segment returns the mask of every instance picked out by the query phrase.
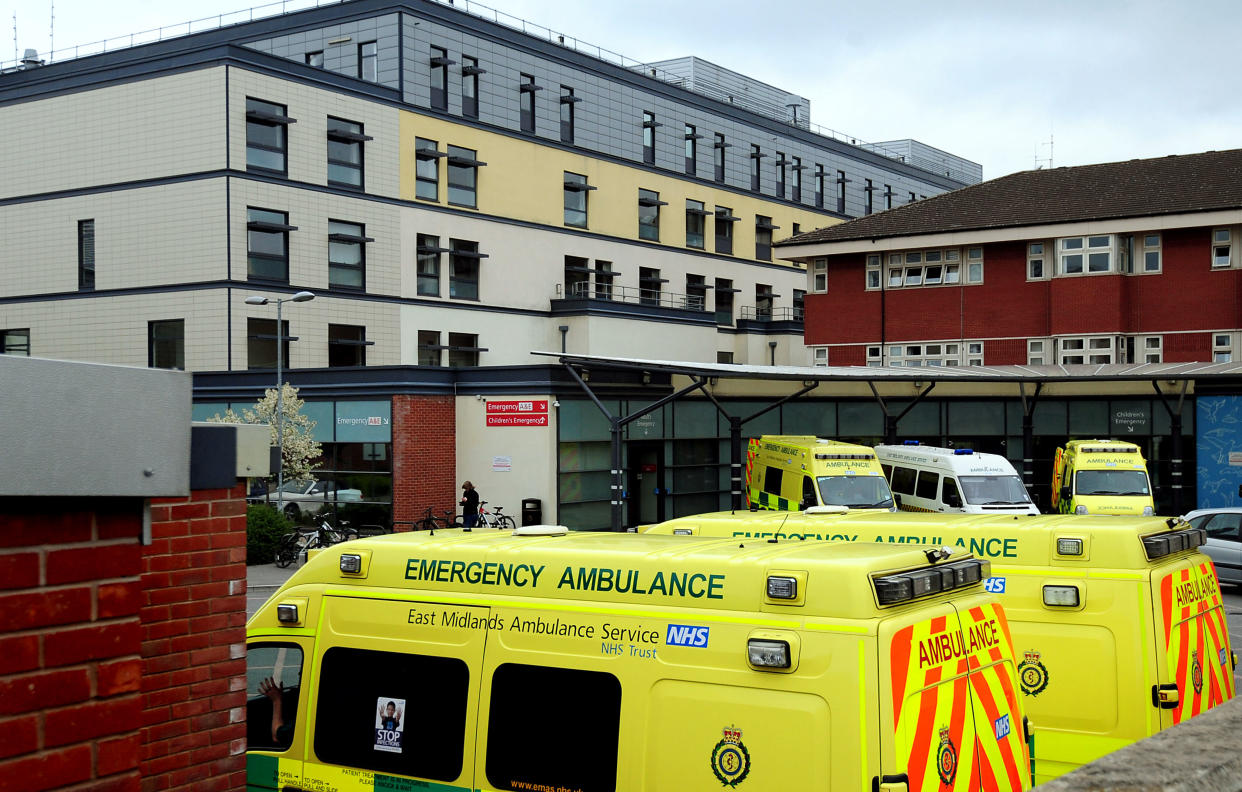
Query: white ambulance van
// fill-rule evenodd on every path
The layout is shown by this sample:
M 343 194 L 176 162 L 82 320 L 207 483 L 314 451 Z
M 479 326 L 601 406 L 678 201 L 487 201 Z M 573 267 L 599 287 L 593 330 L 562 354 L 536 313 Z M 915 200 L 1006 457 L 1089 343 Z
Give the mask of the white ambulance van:
M 901 445 L 877 445 L 874 450 L 900 509 L 904 511 L 956 513 L 1038 515 L 1039 511 L 1030 498 L 1017 472 L 1006 458 L 997 454 L 977 453 L 970 449 L 923 446 L 913 440 Z

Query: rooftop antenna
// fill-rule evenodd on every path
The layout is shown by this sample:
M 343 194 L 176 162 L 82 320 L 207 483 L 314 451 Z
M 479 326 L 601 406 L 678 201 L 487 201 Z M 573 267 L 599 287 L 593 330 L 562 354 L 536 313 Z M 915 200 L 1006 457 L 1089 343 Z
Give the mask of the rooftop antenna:
M 54 51 L 54 23 L 55 19 L 54 4 L 54 0 L 50 0 L 50 16 L 49 39 L 48 60 L 51 61 Z
M 1038 143 L 1036 148 L 1035 161 L 1035 168 L 1040 169 L 1045 162 L 1048 169 L 1054 168 L 1054 136 L 1050 128 L 1049 140 L 1045 142 Z M 1045 159 L 1040 157 L 1040 149 L 1046 145 L 1048 151 L 1048 155 Z
M 18 44 L 17 21 L 17 14 L 14 10 L 13 17 L 13 29 L 14 51 L 14 59 L 15 61 L 19 59 Z

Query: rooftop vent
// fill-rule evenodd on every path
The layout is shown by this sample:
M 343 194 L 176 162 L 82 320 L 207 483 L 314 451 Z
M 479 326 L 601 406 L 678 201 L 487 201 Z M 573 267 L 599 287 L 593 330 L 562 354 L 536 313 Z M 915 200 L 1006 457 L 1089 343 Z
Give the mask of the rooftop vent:
M 29 67 L 40 66 L 44 64 L 44 61 L 38 57 L 37 49 L 31 48 L 27 48 L 20 62 L 23 67 Z

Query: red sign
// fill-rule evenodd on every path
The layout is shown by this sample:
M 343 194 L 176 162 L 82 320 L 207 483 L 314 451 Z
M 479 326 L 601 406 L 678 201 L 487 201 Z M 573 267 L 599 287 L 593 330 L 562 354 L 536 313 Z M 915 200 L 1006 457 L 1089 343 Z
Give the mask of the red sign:
M 546 414 L 548 410 L 548 400 L 502 400 L 500 401 L 488 401 L 486 405 L 486 411 L 488 415 L 515 415 Z
M 540 414 L 514 414 L 486 415 L 486 426 L 549 426 L 547 413 Z

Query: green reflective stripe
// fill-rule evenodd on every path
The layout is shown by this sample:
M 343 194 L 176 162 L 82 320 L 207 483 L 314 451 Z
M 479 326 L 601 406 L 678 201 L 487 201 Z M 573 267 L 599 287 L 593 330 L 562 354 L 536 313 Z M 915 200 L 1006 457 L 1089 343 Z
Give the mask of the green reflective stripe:
M 277 789 L 277 781 L 279 758 L 272 756 L 252 753 L 248 753 L 246 757 L 246 785 L 269 789 Z

